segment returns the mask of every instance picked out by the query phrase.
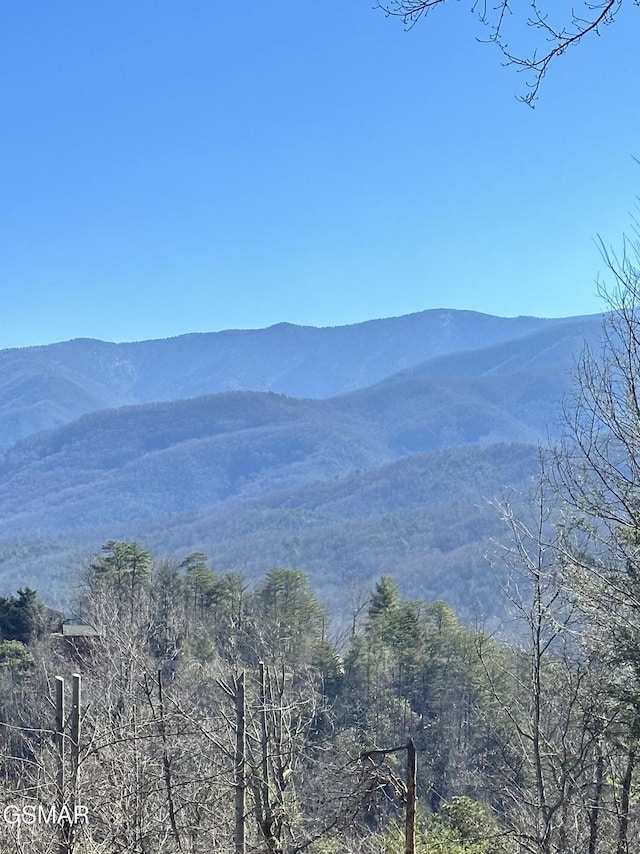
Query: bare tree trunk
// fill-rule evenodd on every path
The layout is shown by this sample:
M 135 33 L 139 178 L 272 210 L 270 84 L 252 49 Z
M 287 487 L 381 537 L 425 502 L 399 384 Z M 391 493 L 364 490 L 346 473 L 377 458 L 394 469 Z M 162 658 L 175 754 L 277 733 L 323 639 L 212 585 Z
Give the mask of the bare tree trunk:
M 601 739 L 598 739 L 594 786 L 594 792 L 589 811 L 589 843 L 588 854 L 596 854 L 599 828 L 599 821 L 604 781 L 604 773 L 605 765 Z
M 262 807 L 262 831 L 269 851 L 278 851 L 280 847 L 276 832 L 274 811 L 271 803 L 269 761 L 269 739 L 267 709 L 267 675 L 264 663 L 259 661 L 260 716 L 261 760 L 261 780 L 260 784 Z
M 628 838 L 629 810 L 631 789 L 636 757 L 635 747 L 630 747 L 627 757 L 627 764 L 623 780 L 618 831 L 616 854 L 628 854 Z
M 415 745 L 412 739 L 409 739 L 407 746 L 407 778 L 406 782 L 407 792 L 406 817 L 405 846 L 405 854 L 415 854 L 415 829 L 416 807 L 416 774 L 417 766 Z
M 182 845 L 176 819 L 173 792 L 173 784 L 171 768 L 171 762 L 168 751 L 165 716 L 165 710 L 162 679 L 162 671 L 158 670 L 157 676 L 158 680 L 158 693 L 159 713 L 158 727 L 162 743 L 163 775 L 167 797 L 169 816 L 171 828 L 179 850 L 182 850 Z
M 550 811 L 547 803 L 545 783 L 544 779 L 541 737 L 541 719 L 542 685 L 541 675 L 542 661 L 542 632 L 544 619 L 540 579 L 540 567 L 537 567 L 534 576 L 534 600 L 532 612 L 533 620 L 532 628 L 533 638 L 532 682 L 533 686 L 532 694 L 533 712 L 532 742 L 538 806 L 543 823 L 542 833 L 539 837 L 542 851 L 546 854 L 550 851 L 551 837 Z
M 245 675 L 242 671 L 235 680 L 236 731 L 235 768 L 235 854 L 245 854 L 246 849 L 245 834 L 246 792 L 246 714 L 245 691 Z

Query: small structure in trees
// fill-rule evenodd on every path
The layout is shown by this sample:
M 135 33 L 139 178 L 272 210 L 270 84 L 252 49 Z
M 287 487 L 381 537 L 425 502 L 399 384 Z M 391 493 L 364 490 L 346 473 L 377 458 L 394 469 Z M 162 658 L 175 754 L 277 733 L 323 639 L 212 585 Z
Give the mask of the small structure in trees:
M 65 649 L 74 657 L 86 655 L 90 650 L 93 644 L 104 636 L 104 628 L 95 626 L 76 618 L 70 618 L 62 622 L 58 635 L 62 638 Z

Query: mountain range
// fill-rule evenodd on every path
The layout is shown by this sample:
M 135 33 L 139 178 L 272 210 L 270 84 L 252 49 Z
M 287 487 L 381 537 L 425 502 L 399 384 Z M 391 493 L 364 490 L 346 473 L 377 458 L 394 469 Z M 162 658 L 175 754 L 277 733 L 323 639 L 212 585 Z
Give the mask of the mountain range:
M 601 332 L 601 316 L 554 319 L 492 317 L 471 312 L 436 310 L 326 330 L 281 323 L 268 329 L 185 335 L 172 339 L 121 344 L 82 339 L 47 346 L 0 351 L 0 561 L 4 593 L 26 583 L 62 603 L 72 570 L 107 539 L 138 539 L 155 553 L 180 557 L 191 551 L 207 551 L 214 568 L 240 570 L 249 579 L 275 565 L 293 565 L 309 572 L 321 596 L 334 599 L 371 582 L 382 572 L 397 574 L 409 595 L 446 598 L 465 614 L 497 614 L 495 579 L 486 557 L 491 538 L 500 535 L 498 514 L 488 503 L 505 489 L 524 491 L 537 466 L 537 445 L 560 435 L 562 402 L 570 391 L 573 366 L 585 342 L 597 347 Z

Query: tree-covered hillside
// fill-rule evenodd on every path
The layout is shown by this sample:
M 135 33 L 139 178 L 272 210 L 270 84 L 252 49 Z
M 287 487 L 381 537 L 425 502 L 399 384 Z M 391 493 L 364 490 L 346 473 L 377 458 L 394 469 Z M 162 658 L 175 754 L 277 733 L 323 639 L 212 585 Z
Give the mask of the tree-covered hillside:
M 156 560 L 136 542 L 109 541 L 86 565 L 77 585 L 72 617 L 14 623 L 13 613 L 44 614 L 33 590 L 0 603 L 0 766 L 6 844 L 19 854 L 123 852 L 298 854 L 434 854 L 557 854 L 582 851 L 607 854 L 636 837 L 639 819 L 627 800 L 629 704 L 604 666 L 587 658 L 586 646 L 563 635 L 574 619 L 570 600 L 548 574 L 521 589 L 524 646 L 499 644 L 481 628 L 463 627 L 448 602 L 404 597 L 395 579 L 383 575 L 367 590 L 346 590 L 351 620 L 340 635 L 300 569 L 274 568 L 249 585 L 237 574 L 211 571 L 205 555 L 193 552 L 181 561 Z M 406 757 L 417 756 L 414 819 L 413 777 Z
M 316 590 L 325 600 L 339 602 L 345 584 L 368 585 L 380 574 L 396 573 L 412 595 L 449 600 L 469 619 L 500 614 L 499 583 L 486 556 L 492 550 L 491 538 L 500 535 L 501 521 L 490 500 L 502 495 L 507 484 L 516 492 L 525 492 L 537 468 L 538 451 L 532 446 L 504 445 L 484 448 L 473 447 L 412 456 L 386 465 L 272 492 L 259 498 L 186 512 L 127 519 L 120 515 L 118 523 L 94 523 L 93 527 L 33 534 L 27 529 L 21 536 L 7 528 L 0 555 L 7 591 L 25 582 L 25 567 L 32 567 L 28 578 L 56 602 L 64 601 L 70 583 L 69 569 L 111 535 L 153 543 L 160 553 L 181 556 L 194 549 L 208 553 L 216 567 L 237 568 L 249 579 L 277 565 L 294 565 L 310 573 Z M 49 512 L 43 499 L 42 520 Z
M 172 400 L 234 390 L 273 391 L 295 397 L 328 397 L 370 385 L 397 371 L 411 367 L 433 357 L 516 339 L 533 331 L 562 327 L 565 321 L 534 318 L 499 318 L 473 312 L 433 310 L 411 315 L 334 328 L 299 327 L 285 323 L 261 330 L 233 330 L 215 333 L 185 335 L 164 340 L 117 344 L 87 339 L 78 339 L 53 345 L 0 351 L 0 449 L 32 433 L 64 425 L 84 414 L 118 406 Z
M 66 597 L 68 568 L 111 536 L 150 542 L 170 556 L 180 556 L 195 548 L 209 553 L 219 566 L 238 568 L 250 578 L 274 565 L 292 563 L 310 573 L 322 595 L 333 598 L 345 578 L 363 584 L 388 571 L 400 572 L 410 591 L 429 596 L 447 596 L 466 616 L 496 614 L 496 586 L 485 557 L 497 520 L 488 503 L 505 489 L 522 490 L 534 467 L 534 446 L 557 433 L 575 351 L 599 329 L 600 318 L 545 322 L 525 318 L 510 321 L 462 312 L 431 312 L 335 330 L 301 330 L 285 327 L 223 340 L 279 342 L 292 360 L 311 358 L 302 339 L 324 342 L 314 356 L 343 367 L 357 386 L 365 376 L 384 377 L 372 385 L 325 399 L 299 399 L 271 392 L 233 391 L 199 397 L 188 396 L 227 364 L 216 348 L 222 339 L 206 336 L 130 345 L 144 362 L 144 382 L 120 362 L 113 400 L 125 398 L 139 381 L 149 395 L 181 394 L 181 399 L 102 409 L 14 443 L 0 455 L 0 565 L 4 593 L 26 584 L 45 591 L 60 603 Z M 59 365 L 112 383 L 110 344 L 74 342 L 58 347 Z M 46 351 L 20 351 L 14 379 L 20 374 L 20 358 L 30 356 L 44 370 Z M 267 360 L 259 363 L 264 371 L 282 363 Z M 482 348 L 471 349 L 487 333 Z M 427 351 L 433 358 L 416 363 Z M 388 374 L 407 362 L 404 371 Z

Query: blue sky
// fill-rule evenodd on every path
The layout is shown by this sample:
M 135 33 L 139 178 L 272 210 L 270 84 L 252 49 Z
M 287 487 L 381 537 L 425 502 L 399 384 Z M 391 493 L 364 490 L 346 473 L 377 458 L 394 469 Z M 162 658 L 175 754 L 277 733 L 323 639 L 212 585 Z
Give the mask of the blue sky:
M 599 311 L 595 277 L 605 270 L 594 241 L 597 235 L 616 247 L 629 224 L 640 182 L 640 117 L 636 104 L 640 65 L 640 11 L 626 3 L 616 23 L 559 59 L 549 72 L 534 111 L 515 100 L 526 88 L 523 76 L 502 65 L 499 51 L 474 39 L 484 34 L 468 3 L 449 1 L 411 31 L 372 8 L 372 0 L 227 4 L 201 0 L 150 0 L 95 2 L 33 0 L 0 9 L 0 285 L 2 292 L 0 347 L 32 345 L 77 337 L 132 340 L 227 328 L 263 327 L 284 320 L 300 324 L 333 325 L 439 307 L 466 308 L 495 314 L 559 316 Z

